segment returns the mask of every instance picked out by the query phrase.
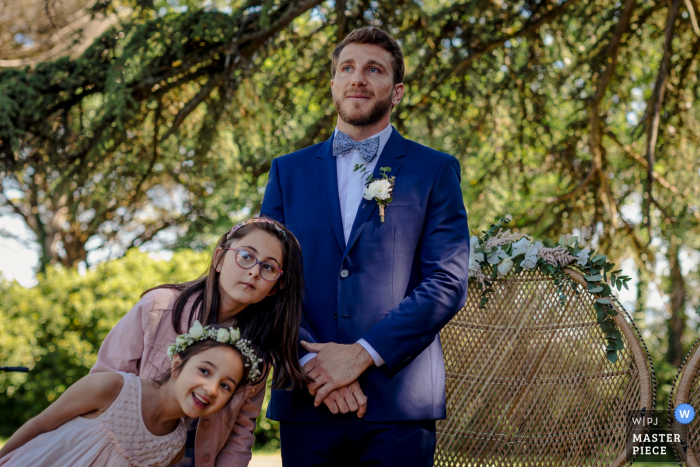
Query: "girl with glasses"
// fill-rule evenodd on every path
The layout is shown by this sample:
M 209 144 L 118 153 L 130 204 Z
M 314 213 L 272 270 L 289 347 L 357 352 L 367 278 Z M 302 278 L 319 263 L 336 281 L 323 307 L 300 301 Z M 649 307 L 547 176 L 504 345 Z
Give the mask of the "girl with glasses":
M 266 370 L 274 367 L 273 389 L 305 384 L 310 381 L 299 365 L 297 346 L 302 314 L 303 279 L 301 250 L 297 239 L 281 223 L 265 218 L 253 218 L 235 226 L 217 242 L 208 271 L 198 279 L 180 284 L 164 284 L 144 292 L 141 299 L 110 332 L 101 346 L 96 364 L 90 372 L 122 371 L 155 381 L 171 367 L 166 348 L 181 334 L 197 321 L 204 325 L 240 328 L 241 338 L 249 341 L 261 359 Z M 238 387 L 225 408 L 210 416 L 185 419 L 188 433 L 184 457 L 177 463 L 177 467 L 216 465 L 245 466 L 250 459 L 256 419 L 260 412 L 265 392 L 266 371 L 262 371 L 259 378 Z

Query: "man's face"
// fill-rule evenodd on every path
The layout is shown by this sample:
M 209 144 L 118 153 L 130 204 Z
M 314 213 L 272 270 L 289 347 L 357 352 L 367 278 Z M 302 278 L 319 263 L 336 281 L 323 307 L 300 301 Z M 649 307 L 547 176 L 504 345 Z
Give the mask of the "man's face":
M 391 109 L 400 102 L 404 92 L 403 84 L 393 84 L 393 71 L 391 65 L 391 54 L 380 46 L 372 44 L 361 44 L 351 43 L 342 50 L 339 57 L 335 76 L 331 83 L 334 106 L 338 112 L 340 119 L 353 126 L 365 126 L 374 124 L 390 113 Z

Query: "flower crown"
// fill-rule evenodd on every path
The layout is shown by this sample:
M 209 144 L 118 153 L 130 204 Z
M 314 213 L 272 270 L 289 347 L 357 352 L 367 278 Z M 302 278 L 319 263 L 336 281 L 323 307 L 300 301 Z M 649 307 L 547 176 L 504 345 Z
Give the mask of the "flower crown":
M 285 238 L 287 238 L 286 233 L 283 229 L 278 226 L 275 222 L 270 219 L 264 218 L 253 218 L 242 222 L 234 226 L 228 233 L 226 237 L 227 241 L 233 233 L 243 226 L 255 223 L 264 223 L 272 225 L 280 232 L 281 232 Z
M 177 354 L 184 351 L 188 347 L 199 341 L 207 339 L 212 339 L 218 342 L 233 345 L 242 353 L 246 360 L 245 366 L 249 368 L 248 381 L 256 381 L 261 375 L 260 365 L 262 361 L 257 355 L 251 346 L 250 341 L 240 338 L 240 332 L 238 328 L 216 328 L 209 326 L 203 327 L 197 319 L 187 333 L 178 335 L 174 343 L 168 347 L 167 354 L 171 359 Z

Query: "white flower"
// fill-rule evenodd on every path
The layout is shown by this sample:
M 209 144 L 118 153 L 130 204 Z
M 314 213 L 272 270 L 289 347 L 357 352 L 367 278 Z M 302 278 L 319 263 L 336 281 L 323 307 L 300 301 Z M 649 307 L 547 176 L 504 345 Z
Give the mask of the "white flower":
M 480 247 L 479 240 L 477 236 L 470 236 L 470 249 L 469 264 L 469 268 L 472 269 L 473 263 L 478 269 L 480 265 L 476 264 L 484 261 L 484 253 L 476 253 L 475 250 Z
M 475 250 L 480 247 L 479 240 L 477 236 L 470 236 L 470 251 L 468 269 L 468 277 L 478 277 L 481 272 L 481 267 L 479 263 L 484 261 L 484 253 L 476 253 Z
M 479 240 L 477 236 L 474 235 L 470 237 L 470 251 L 473 252 L 474 252 L 477 247 L 478 249 L 480 245 Z
M 391 197 L 392 186 L 389 180 L 384 179 L 373 182 L 377 184 L 376 193 L 376 197 L 381 200 L 385 200 Z
M 525 258 L 520 264 L 524 269 L 528 269 L 529 270 L 535 268 L 535 267 L 537 263 L 537 257 L 536 253 L 534 254 L 528 254 L 530 253 L 526 254 Z
M 480 264 L 478 263 L 479 257 L 482 262 L 484 257 L 483 253 L 474 254 L 474 253 L 469 256 L 468 277 L 473 277 L 477 275 L 481 270 Z
M 230 341 L 230 337 L 229 331 L 224 328 L 219 328 L 217 331 L 216 341 L 223 343 L 226 343 Z
M 372 182 L 369 186 L 364 189 L 363 197 L 368 200 L 376 199 L 381 200 L 385 200 L 391 197 L 391 193 L 392 189 L 391 183 L 386 179 L 380 179 Z
M 238 328 L 229 327 L 229 331 L 231 342 L 236 342 L 241 339 L 240 338 L 240 332 Z
M 498 272 L 500 276 L 505 276 L 512 268 L 514 264 L 511 258 L 505 258 L 498 266 Z
M 525 269 L 535 269 L 537 262 L 537 255 L 539 251 L 543 246 L 541 242 L 536 242 L 535 244 L 530 246 L 527 251 L 525 255 L 525 259 L 519 264 Z
M 197 320 L 190 329 L 189 331 L 189 335 L 194 339 L 198 339 L 203 336 L 204 331 L 203 327 L 199 321 Z
M 176 338 L 175 345 L 177 346 L 181 346 L 187 344 L 187 341 L 184 335 L 178 335 Z
M 168 347 L 167 352 L 167 356 L 172 359 L 172 357 L 176 354 L 176 350 L 174 345 L 172 345 Z
M 577 259 L 577 264 L 582 267 L 585 267 L 588 261 L 589 257 L 590 250 L 587 248 L 582 250 L 576 255 Z
M 531 245 L 530 241 L 524 237 L 519 240 L 516 243 L 512 244 L 512 249 L 511 258 L 518 256 L 518 255 L 527 253 L 527 252 Z
M 371 185 L 369 186 L 364 188 L 363 197 L 364 199 L 369 200 L 373 200 L 375 195 L 374 194 L 373 186 Z
M 504 252 L 500 246 L 499 246 L 496 251 L 492 252 L 489 256 L 488 259 L 488 263 L 493 265 L 498 263 L 503 259 L 509 258 L 508 257 L 508 255 Z

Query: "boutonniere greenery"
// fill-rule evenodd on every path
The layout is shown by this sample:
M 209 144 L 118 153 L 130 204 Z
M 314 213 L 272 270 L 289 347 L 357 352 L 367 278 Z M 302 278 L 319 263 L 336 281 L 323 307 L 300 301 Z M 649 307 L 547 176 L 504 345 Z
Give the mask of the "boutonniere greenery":
M 469 280 L 475 280 L 481 292 L 481 308 L 488 303 L 490 294 L 494 292 L 492 285 L 500 278 L 505 277 L 512 271 L 516 274 L 529 270 L 537 270 L 543 274 L 552 277 L 558 290 L 560 305 L 565 305 L 567 300 L 566 289 L 570 289 L 577 295 L 584 291 L 593 296 L 597 320 L 605 337 L 607 358 L 614 363 L 617 359 L 617 351 L 623 348 L 622 337 L 613 319 L 618 314 L 612 302 L 616 300 L 612 293 L 613 287 L 618 290 L 627 289 L 631 277 L 621 274 L 623 270 L 615 269 L 615 264 L 609 261 L 606 255 L 597 254 L 590 248 L 579 245 L 578 237 L 570 235 L 562 236 L 557 243 L 549 239 L 536 241 L 527 235 L 504 228 L 513 218 L 507 214 L 479 236 L 475 235 L 470 237 Z M 577 270 L 584 275 L 587 287 L 582 290 L 565 272 L 566 267 Z
M 366 200 L 374 200 L 379 204 L 380 221 L 383 223 L 385 219 L 385 207 L 392 202 L 392 193 L 395 181 L 395 176 L 389 177 L 387 173 L 391 171 L 391 167 L 381 167 L 380 171 L 382 178 L 375 179 L 372 173 L 369 172 L 363 164 L 355 164 L 354 172 L 359 170 L 365 177 L 365 186 L 363 196 Z

